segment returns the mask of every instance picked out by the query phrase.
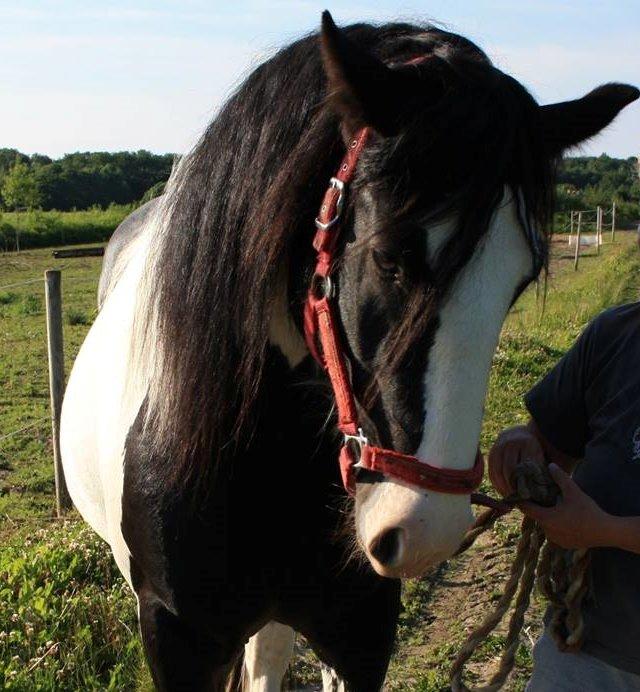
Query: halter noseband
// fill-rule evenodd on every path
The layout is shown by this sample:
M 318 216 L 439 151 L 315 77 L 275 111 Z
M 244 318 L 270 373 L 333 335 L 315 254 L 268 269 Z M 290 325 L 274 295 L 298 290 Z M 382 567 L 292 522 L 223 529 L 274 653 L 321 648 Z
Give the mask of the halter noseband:
M 434 466 L 408 455 L 370 445 L 358 423 L 358 417 L 344 352 L 341 346 L 336 319 L 332 308 L 333 288 L 331 278 L 334 256 L 340 231 L 340 220 L 348 183 L 352 180 L 358 160 L 370 134 L 370 129 L 365 127 L 356 133 L 335 176 L 331 178 L 316 221 L 316 231 L 313 246 L 317 253 L 316 266 L 304 311 L 304 336 L 311 354 L 327 372 L 333 389 L 338 415 L 338 427 L 345 436 L 339 459 L 343 484 L 350 494 L 355 493 L 356 469 L 367 469 L 418 487 L 451 494 L 471 494 L 479 485 L 483 477 L 484 465 L 482 454 L 478 451 L 473 468 L 465 470 L 449 469 Z

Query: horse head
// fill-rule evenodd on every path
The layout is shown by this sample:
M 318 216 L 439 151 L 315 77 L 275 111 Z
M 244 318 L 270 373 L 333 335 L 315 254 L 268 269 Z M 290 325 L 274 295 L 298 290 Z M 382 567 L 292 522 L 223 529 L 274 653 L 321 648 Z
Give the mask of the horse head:
M 342 337 L 361 424 L 368 440 L 444 469 L 470 469 L 476 459 L 489 371 L 501 328 L 510 306 L 545 266 L 548 222 L 552 208 L 555 164 L 564 150 L 598 133 L 628 103 L 638 97 L 638 89 L 620 84 L 608 84 L 575 101 L 540 107 L 522 85 L 493 66 L 484 54 L 465 38 L 433 30 L 407 40 L 402 59 L 391 62 L 349 39 L 325 12 L 320 40 L 330 103 L 339 117 L 346 148 L 360 128 L 369 127 L 374 133 L 360 157 L 344 214 L 346 236 L 333 277 Z M 356 477 L 355 518 L 358 541 L 376 571 L 385 576 L 413 577 L 453 554 L 472 520 L 469 496 L 428 490 L 363 469 Z

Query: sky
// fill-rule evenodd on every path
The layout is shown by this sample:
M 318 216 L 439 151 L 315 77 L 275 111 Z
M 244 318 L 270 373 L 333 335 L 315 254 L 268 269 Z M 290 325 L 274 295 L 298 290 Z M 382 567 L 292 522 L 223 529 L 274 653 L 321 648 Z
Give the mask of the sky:
M 542 0 L 365 0 L 152 0 L 107 1 L 85 0 L 0 0 L 0 147 L 13 147 L 30 154 L 37 152 L 56 157 L 72 151 L 150 150 L 156 152 L 186 152 L 229 94 L 256 65 L 294 38 L 318 28 L 321 10 L 330 9 L 337 23 L 399 19 L 436 22 L 477 42 L 500 69 L 518 78 L 542 104 L 579 97 L 601 83 L 617 81 L 640 85 L 640 1 Z M 640 104 L 630 105 L 606 131 L 573 153 L 625 157 L 640 154 Z

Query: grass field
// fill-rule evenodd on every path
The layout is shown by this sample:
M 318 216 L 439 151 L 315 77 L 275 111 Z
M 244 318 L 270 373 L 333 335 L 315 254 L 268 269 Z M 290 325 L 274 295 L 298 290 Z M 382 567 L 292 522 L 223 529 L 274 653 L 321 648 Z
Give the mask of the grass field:
M 65 522 L 54 521 L 53 478 L 50 441 L 42 274 L 45 268 L 62 266 L 66 367 L 67 371 L 95 315 L 95 296 L 100 258 L 55 261 L 46 249 L 0 255 L 0 566 L 0 688 L 15 690 L 144 690 L 150 688 L 136 631 L 134 603 L 104 546 L 73 513 Z M 640 256 L 631 234 L 620 234 L 617 244 L 603 246 L 601 258 L 584 257 L 576 274 L 569 259 L 561 259 L 565 243 L 555 243 L 545 314 L 532 288 L 521 299 L 508 317 L 494 361 L 482 440 L 485 451 L 501 428 L 525 419 L 521 396 L 566 350 L 590 318 L 607 306 L 637 299 L 640 288 Z M 479 546 L 430 575 L 406 584 L 398 645 L 388 677 L 387 689 L 429 692 L 446 689 L 446 669 L 467 630 L 480 620 L 500 592 L 517 537 L 517 517 L 506 519 Z M 528 618 L 524 640 L 517 657 L 518 671 L 507 689 L 521 690 L 530 666 L 531 641 L 538 630 L 542 604 L 536 600 Z M 292 687 L 319 680 L 309 652 L 301 646 L 301 654 L 289 677 Z M 488 641 L 471 673 L 482 674 L 497 654 L 501 633 Z

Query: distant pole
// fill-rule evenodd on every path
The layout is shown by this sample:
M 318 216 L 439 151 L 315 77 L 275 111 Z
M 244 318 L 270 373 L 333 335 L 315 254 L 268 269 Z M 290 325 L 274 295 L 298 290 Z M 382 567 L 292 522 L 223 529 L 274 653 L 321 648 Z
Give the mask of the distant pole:
M 581 235 L 582 215 L 582 211 L 578 212 L 577 226 L 576 247 L 574 261 L 574 270 L 577 270 L 578 268 L 580 253 Z
M 569 242 L 569 246 L 570 246 L 574 230 L 574 212 L 575 211 L 571 210 L 570 215 L 570 229 Z
M 602 226 L 602 207 L 598 206 L 597 205 L 596 226 L 596 244 L 597 254 L 600 255 L 601 230 Z
M 61 460 L 60 447 L 60 419 L 64 388 L 64 370 L 62 318 L 61 281 L 61 270 L 46 270 L 45 275 L 45 285 L 47 332 L 51 417 L 52 425 L 52 442 L 53 449 L 57 516 L 61 517 L 65 510 L 69 509 L 72 505 L 65 481 Z
M 611 238 L 612 242 L 615 242 L 616 219 L 616 204 L 614 201 L 612 204 L 612 225 Z

